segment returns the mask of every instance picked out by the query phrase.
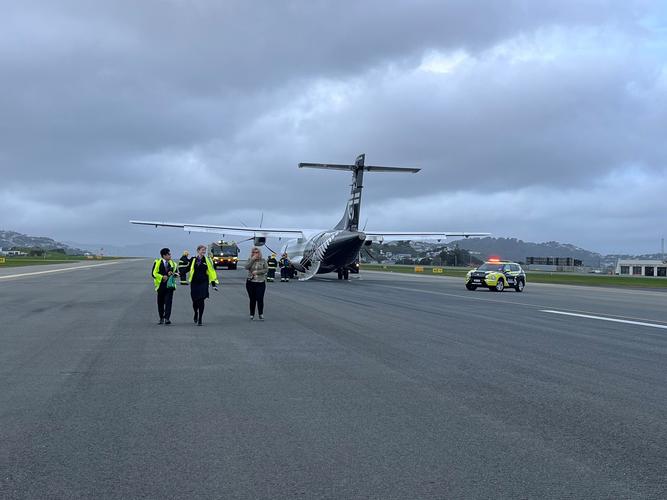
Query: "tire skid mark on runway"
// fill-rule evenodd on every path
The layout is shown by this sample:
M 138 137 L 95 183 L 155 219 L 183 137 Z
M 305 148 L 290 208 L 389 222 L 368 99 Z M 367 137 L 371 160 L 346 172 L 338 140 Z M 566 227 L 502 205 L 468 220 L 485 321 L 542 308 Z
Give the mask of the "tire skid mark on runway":
M 537 304 L 514 301 L 507 301 L 499 299 L 488 298 L 479 296 L 464 295 L 452 293 L 431 290 L 427 290 L 389 285 L 374 284 L 377 286 L 394 289 L 436 295 L 447 296 L 472 300 L 497 303 L 507 305 L 517 305 L 540 309 L 550 309 L 551 306 L 542 304 Z M 608 315 L 606 316 L 631 321 L 636 321 L 640 322 L 646 319 L 619 315 Z M 589 311 L 572 309 L 570 312 L 584 314 L 598 314 L 593 311 Z M 667 325 L 667 321 L 657 320 L 651 320 L 652 322 Z
M 663 329 L 667 329 L 667 325 L 637 321 L 619 319 L 608 317 L 586 314 L 582 314 L 562 311 L 545 309 L 540 311 L 546 313 L 561 315 L 591 319 L 635 325 L 657 328 Z
M 80 266 L 76 266 L 65 268 L 52 269 L 43 271 L 39 271 L 9 275 L 4 276 L 0 276 L 0 280 L 4 279 L 17 278 L 38 275 L 69 271 L 92 268 L 97 267 L 106 266 L 120 263 L 119 261 L 110 262 L 90 265 Z

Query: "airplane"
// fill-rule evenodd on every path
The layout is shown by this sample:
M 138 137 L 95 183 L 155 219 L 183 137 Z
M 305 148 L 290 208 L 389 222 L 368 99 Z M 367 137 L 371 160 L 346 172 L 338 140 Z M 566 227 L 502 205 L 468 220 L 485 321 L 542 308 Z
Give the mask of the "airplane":
M 386 240 L 401 240 L 418 238 L 443 240 L 450 236 L 486 236 L 491 233 L 437 231 L 433 232 L 375 231 L 359 230 L 359 224 L 364 172 L 418 173 L 420 168 L 389 167 L 365 165 L 365 154 L 360 154 L 353 165 L 312 163 L 299 163 L 299 168 L 307 168 L 352 171 L 352 186 L 343 217 L 332 229 L 324 230 L 289 229 L 219 225 L 210 225 L 133 220 L 128 221 L 133 224 L 161 227 L 175 227 L 190 232 L 200 232 L 249 236 L 257 247 L 264 245 L 269 237 L 289 239 L 281 251 L 288 254 L 292 266 L 301 273 L 300 280 L 309 280 L 315 275 L 337 271 L 339 279 L 349 279 L 349 269 L 357 263 L 362 246 L 369 247 L 374 243 L 381 243 Z

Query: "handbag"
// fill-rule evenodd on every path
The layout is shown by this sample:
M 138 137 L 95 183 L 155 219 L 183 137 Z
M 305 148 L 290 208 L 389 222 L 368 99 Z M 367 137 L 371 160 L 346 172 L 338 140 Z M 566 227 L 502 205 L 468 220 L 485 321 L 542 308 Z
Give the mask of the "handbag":
M 166 287 L 169 289 L 175 289 L 176 287 L 176 285 L 175 274 L 170 275 L 167 280 Z

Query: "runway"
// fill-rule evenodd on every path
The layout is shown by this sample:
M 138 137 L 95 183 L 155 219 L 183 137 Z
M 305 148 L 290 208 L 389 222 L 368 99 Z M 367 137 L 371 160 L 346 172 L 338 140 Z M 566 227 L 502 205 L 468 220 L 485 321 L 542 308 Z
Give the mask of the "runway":
M 171 326 L 158 326 L 148 259 L 51 273 L 21 274 L 51 270 L 49 266 L 0 270 L 0 498 L 367 498 L 390 499 L 443 498 L 666 498 L 667 494 L 667 293 L 661 292 L 530 284 L 523 293 L 468 292 L 460 279 L 367 272 L 346 283 L 327 276 L 306 282 L 268 283 L 266 322 L 249 322 L 243 271 L 218 271 L 223 281 L 220 292 L 207 301 L 203 327 L 193 325 L 188 287 L 176 290 Z

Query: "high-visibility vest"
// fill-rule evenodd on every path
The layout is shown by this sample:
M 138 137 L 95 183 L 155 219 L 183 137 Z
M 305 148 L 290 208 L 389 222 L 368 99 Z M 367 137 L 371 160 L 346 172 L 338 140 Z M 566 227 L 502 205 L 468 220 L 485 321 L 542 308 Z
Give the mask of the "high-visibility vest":
M 159 273 L 160 265 L 163 259 L 159 258 L 154 261 L 153 271 L 154 285 L 156 292 L 161 284 L 163 275 Z M 172 259 L 169 262 L 171 268 L 174 273 L 176 273 L 177 268 L 176 264 Z
M 219 283 L 218 278 L 213 263 L 209 257 L 205 255 L 205 261 L 207 265 L 207 271 L 208 281 L 216 284 L 217 286 Z M 193 257 L 191 260 L 190 269 L 188 277 L 188 280 L 191 284 L 194 274 L 194 267 L 197 257 Z

